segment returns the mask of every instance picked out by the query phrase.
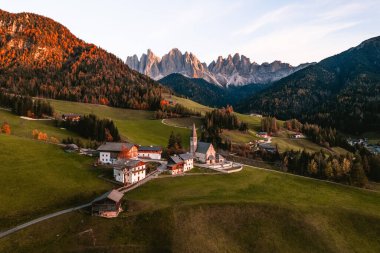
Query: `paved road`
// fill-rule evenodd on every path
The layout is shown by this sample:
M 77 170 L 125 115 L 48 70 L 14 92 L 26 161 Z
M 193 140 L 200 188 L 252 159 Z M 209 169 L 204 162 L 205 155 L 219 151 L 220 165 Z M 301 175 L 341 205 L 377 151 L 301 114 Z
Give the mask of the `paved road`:
M 35 224 L 48 219 L 64 214 L 81 209 L 87 207 L 91 205 L 91 203 L 88 203 L 83 205 L 71 208 L 54 213 L 46 215 L 28 222 L 17 226 L 13 228 L 6 231 L 0 232 L 0 238 L 2 238 L 8 235 L 18 231 L 27 227 Z

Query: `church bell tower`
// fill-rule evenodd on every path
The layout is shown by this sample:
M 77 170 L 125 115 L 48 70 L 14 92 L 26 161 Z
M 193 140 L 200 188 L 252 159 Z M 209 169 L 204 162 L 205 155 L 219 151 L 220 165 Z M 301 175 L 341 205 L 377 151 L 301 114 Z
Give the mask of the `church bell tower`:
M 190 137 L 190 153 L 194 156 L 197 149 L 197 134 L 195 126 L 195 124 L 193 124 L 192 133 Z

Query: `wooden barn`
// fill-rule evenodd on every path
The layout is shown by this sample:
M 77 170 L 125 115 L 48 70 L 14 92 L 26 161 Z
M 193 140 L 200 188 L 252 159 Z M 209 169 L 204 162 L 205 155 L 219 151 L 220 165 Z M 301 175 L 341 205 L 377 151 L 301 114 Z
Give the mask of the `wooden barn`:
M 107 218 L 112 218 L 117 217 L 120 212 L 122 211 L 121 204 L 123 194 L 116 190 L 112 190 L 95 199 L 92 203 L 92 210 L 91 212 L 93 216 L 99 216 Z

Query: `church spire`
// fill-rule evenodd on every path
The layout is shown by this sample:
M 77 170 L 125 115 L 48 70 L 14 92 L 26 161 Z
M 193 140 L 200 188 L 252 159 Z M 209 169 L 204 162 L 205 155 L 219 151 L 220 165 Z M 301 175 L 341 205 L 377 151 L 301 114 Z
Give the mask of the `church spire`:
M 194 157 L 197 150 L 197 134 L 195 126 L 195 124 L 193 124 L 192 133 L 190 139 L 190 152 Z
M 195 125 L 193 122 L 192 135 L 193 139 L 195 137 L 196 139 L 197 135 L 196 128 L 195 129 Z

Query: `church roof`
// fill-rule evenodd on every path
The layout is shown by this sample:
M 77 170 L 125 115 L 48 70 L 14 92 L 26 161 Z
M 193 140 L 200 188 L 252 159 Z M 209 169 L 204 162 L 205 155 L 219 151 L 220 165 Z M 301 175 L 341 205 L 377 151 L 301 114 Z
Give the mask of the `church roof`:
M 199 153 L 207 153 L 207 152 L 212 145 L 211 143 L 199 142 L 197 144 L 197 148 L 196 152 Z

